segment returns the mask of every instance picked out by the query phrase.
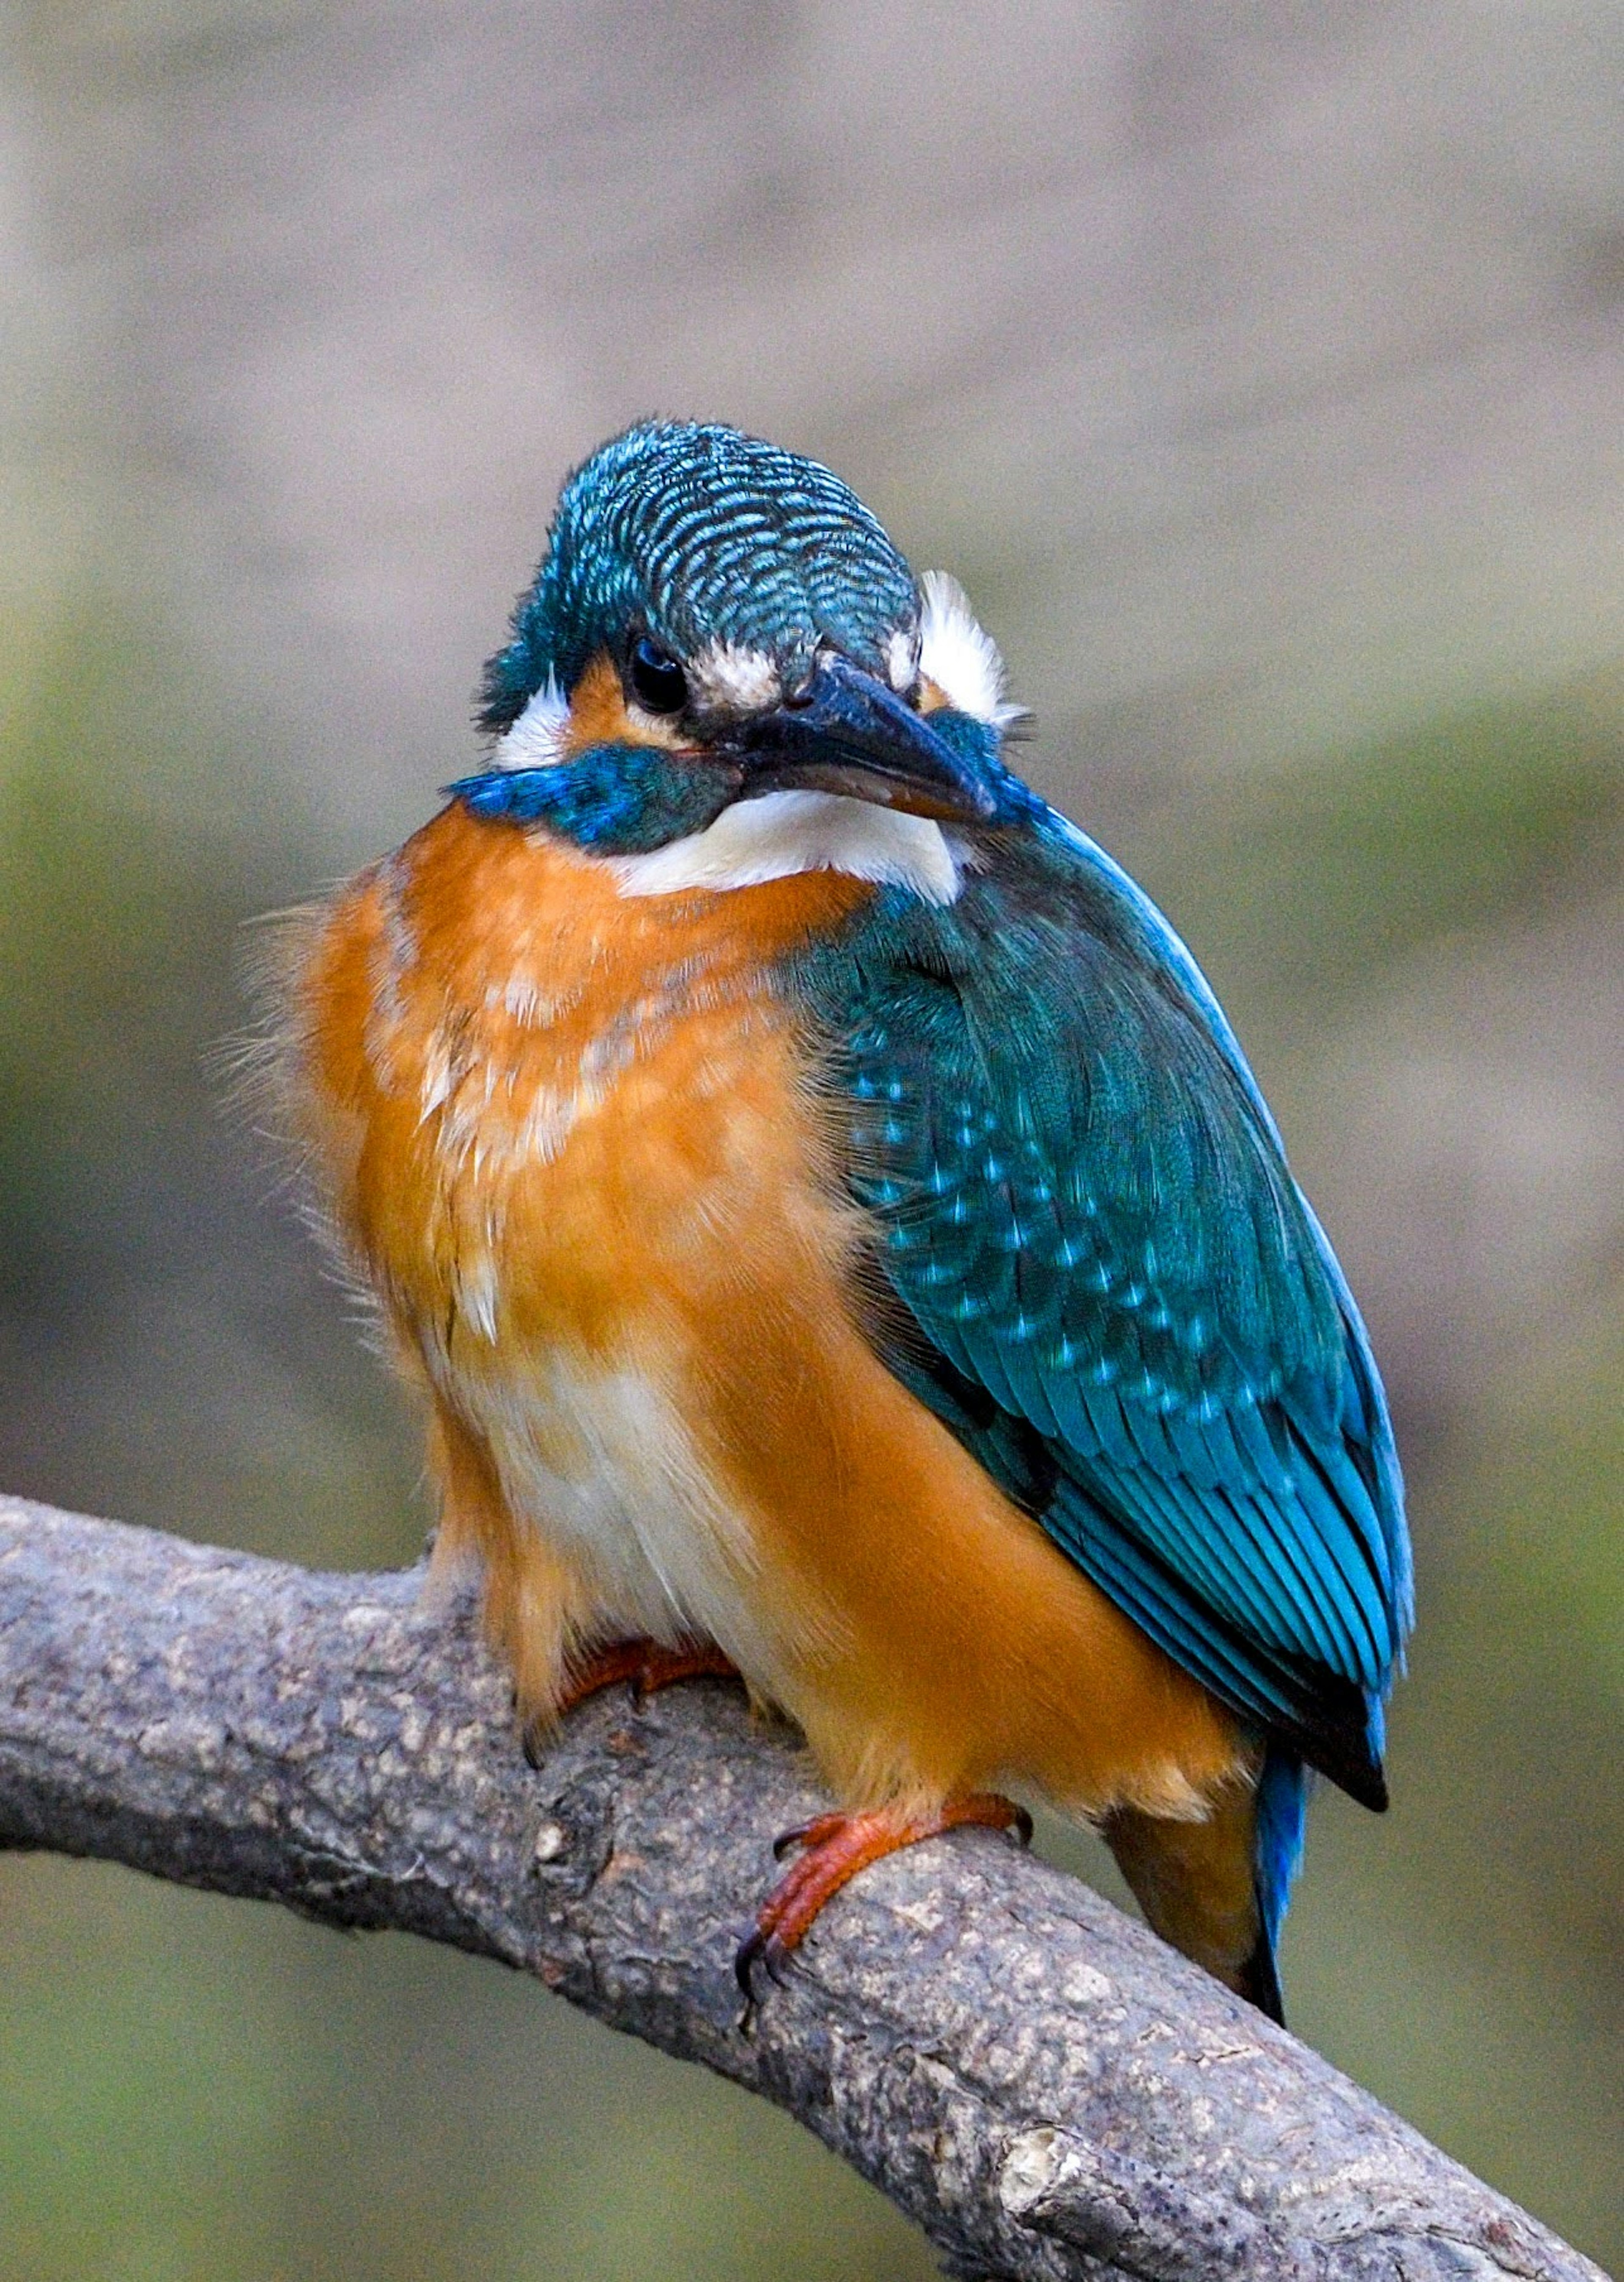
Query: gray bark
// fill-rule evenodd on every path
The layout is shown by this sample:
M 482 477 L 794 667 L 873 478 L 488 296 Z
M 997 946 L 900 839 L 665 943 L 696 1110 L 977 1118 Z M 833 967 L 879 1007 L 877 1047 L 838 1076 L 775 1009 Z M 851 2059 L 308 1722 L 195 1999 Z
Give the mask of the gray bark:
M 877 1866 L 830 1907 L 746 2033 L 732 1965 L 736 1944 L 773 1872 L 770 1840 L 821 1804 L 794 1742 L 752 1718 L 736 1688 L 685 1683 L 636 1709 L 617 1690 L 574 1712 L 539 1773 L 524 1765 L 503 1675 L 482 1649 L 470 1608 L 425 1606 L 420 1573 L 329 1576 L 0 1498 L 0 1843 L 97 1856 L 214 1890 L 277 1900 L 336 1925 L 403 1928 L 525 1970 L 594 2015 L 764 2094 L 799 2118 L 921 2224 L 958 2272 L 1005 2278 L 1136 2278 L 1136 2282 L 1427 2282 L 1509 2275 L 1573 2282 L 1600 2270 L 1455 2164 L 1320 2060 L 1080 1885 L 980 1830 L 958 1833 Z

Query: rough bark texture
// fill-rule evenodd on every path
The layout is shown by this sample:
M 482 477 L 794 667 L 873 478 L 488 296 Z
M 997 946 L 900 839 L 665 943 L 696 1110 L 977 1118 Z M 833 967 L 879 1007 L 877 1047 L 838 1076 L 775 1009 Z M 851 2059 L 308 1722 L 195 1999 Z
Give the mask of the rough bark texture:
M 832 1907 L 747 2033 L 742 2030 L 733 1952 L 773 1870 L 770 1839 L 820 1804 L 792 1742 L 752 1719 L 737 1688 L 707 1681 L 676 1688 L 637 1711 L 617 1691 L 575 1712 L 539 1774 L 519 1754 L 505 1679 L 480 1648 L 469 1611 L 422 1606 L 420 1573 L 329 1576 L 0 1498 L 0 1843 L 99 1856 L 204 1888 L 279 1900 L 337 1925 L 401 1927 L 526 1970 L 602 2019 L 761 2092 L 798 2117 L 919 2221 L 959 2272 L 1004 2277 L 1136 2277 L 1138 2282 L 1359 2282 L 1597 2277 L 1599 2270 L 1442 2155 L 1332 2069 L 1079 1885 L 981 1831 L 959 1833 L 876 1867 Z

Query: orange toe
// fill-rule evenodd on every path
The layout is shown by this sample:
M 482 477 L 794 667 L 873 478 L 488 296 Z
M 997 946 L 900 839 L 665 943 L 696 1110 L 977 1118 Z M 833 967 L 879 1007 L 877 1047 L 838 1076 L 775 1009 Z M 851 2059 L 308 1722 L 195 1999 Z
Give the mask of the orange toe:
M 628 1680 L 640 1699 L 682 1680 L 703 1676 L 738 1679 L 737 1666 L 718 1648 L 711 1642 L 688 1642 L 672 1649 L 646 1638 L 608 1644 L 574 1668 L 559 1706 L 565 1712 L 607 1687 Z
M 755 2003 L 754 1973 L 759 1964 L 776 1980 L 788 1956 L 799 1945 L 826 1904 L 860 1871 L 888 1855 L 967 1823 L 1015 1832 L 1022 1844 L 1030 1842 L 1032 1821 L 1024 1809 L 998 1793 L 973 1793 L 949 1801 L 934 1815 L 902 1819 L 882 1812 L 849 1816 L 832 1812 L 782 1835 L 774 1844 L 775 1855 L 798 1845 L 804 1850 L 763 1903 L 752 1930 L 736 1953 L 735 1972 L 749 2005 Z
M 636 1701 L 678 1681 L 701 1676 L 739 1679 L 737 1666 L 712 1642 L 690 1642 L 672 1649 L 647 1638 L 609 1643 L 572 1667 L 569 1680 L 556 1707 L 556 1718 L 571 1710 L 594 1694 L 619 1683 L 630 1683 Z M 532 1765 L 536 1765 L 548 1728 L 526 1730 L 524 1747 Z

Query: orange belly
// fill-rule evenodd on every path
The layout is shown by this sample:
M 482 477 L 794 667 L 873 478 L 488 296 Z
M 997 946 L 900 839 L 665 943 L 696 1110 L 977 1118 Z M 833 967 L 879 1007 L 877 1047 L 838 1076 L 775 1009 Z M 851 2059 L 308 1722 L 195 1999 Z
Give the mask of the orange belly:
M 935 1805 L 953 1790 L 1011 1781 L 1094 1815 L 1120 1805 L 1188 1817 L 1251 1763 L 1233 1721 L 1101 1595 L 879 1362 L 860 1327 L 863 1226 L 839 1184 L 836 1153 L 796 1015 L 773 991 L 773 962 L 873 892 L 842 875 L 812 873 L 729 892 L 622 899 L 607 868 L 540 834 L 478 823 L 454 807 L 346 890 L 300 938 L 290 981 L 292 1091 L 342 1238 L 429 1398 L 447 1556 L 476 1552 L 486 1567 L 488 1617 L 532 1712 L 555 1701 L 571 1647 L 610 1632 L 705 1633 L 803 1727 L 827 1777 L 847 1805 Z

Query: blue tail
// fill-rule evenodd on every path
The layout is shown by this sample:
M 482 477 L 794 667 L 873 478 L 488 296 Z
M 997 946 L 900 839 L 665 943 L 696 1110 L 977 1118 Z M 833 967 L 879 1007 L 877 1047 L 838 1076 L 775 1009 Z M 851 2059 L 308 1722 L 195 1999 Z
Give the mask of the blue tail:
M 1302 1852 L 1309 1778 L 1302 1759 L 1278 1745 L 1270 1748 L 1255 1795 L 1254 1847 L 1255 1887 L 1259 1917 L 1257 1942 L 1241 1973 L 1243 1993 L 1270 2018 L 1284 2026 L 1283 2001 L 1278 1966 L 1278 1942 Z

